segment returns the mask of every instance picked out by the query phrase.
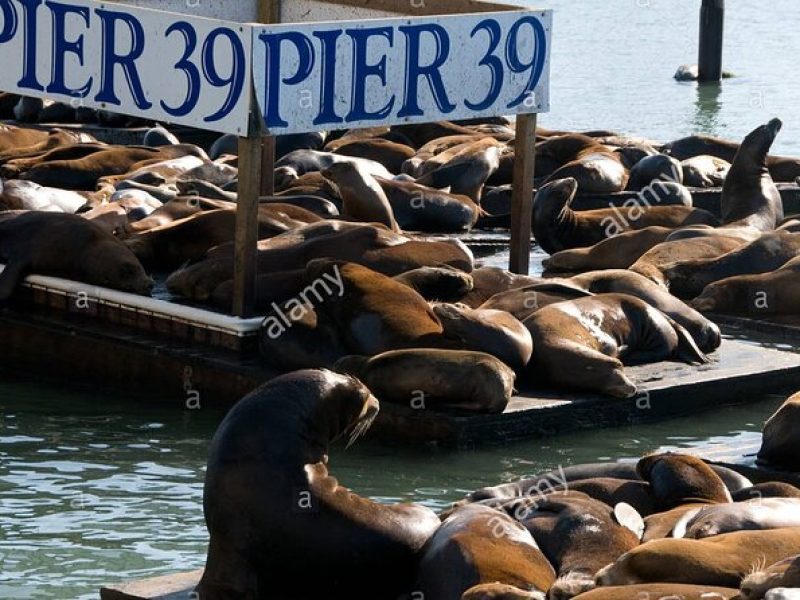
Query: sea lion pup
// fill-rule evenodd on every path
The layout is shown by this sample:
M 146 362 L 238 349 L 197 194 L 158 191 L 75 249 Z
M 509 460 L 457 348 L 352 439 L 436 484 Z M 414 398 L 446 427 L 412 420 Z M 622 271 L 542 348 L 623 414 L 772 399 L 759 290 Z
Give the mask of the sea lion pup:
M 741 246 L 722 256 L 711 259 L 700 259 L 680 262 L 663 268 L 663 273 L 668 282 L 670 292 L 681 298 L 693 298 L 699 295 L 707 285 L 719 280 L 739 275 L 760 274 L 776 270 L 800 254 L 800 234 L 775 231 L 765 234 L 751 243 Z
M 121 242 L 95 224 L 76 215 L 32 211 L 34 212 L 4 213 L 0 223 L 0 261 L 6 265 L 0 276 L 0 301 L 8 300 L 26 275 L 31 273 L 53 276 L 141 295 L 149 295 L 153 284 L 134 254 Z
M 205 571 L 196 591 L 205 599 L 251 598 L 265 600 L 276 598 L 341 597 L 388 600 L 410 590 L 420 550 L 440 524 L 434 512 L 419 505 L 385 505 L 368 500 L 343 487 L 328 472 L 329 443 L 349 435 L 351 443 L 366 431 L 379 410 L 378 402 L 356 378 L 322 370 L 298 371 L 272 380 L 238 402 L 224 418 L 211 442 L 204 491 L 204 516 L 211 537 Z
M 475 224 L 481 214 L 481 208 L 467 196 L 453 194 L 421 185 L 414 182 L 376 178 L 387 197 L 393 213 L 401 229 L 406 230 L 437 233 L 462 232 L 470 230 Z
M 415 150 L 409 146 L 381 138 L 372 138 L 360 140 L 341 140 L 342 143 L 335 145 L 335 153 L 345 156 L 371 159 L 381 164 L 391 173 L 398 174 L 402 171 L 402 164 L 415 154 Z
M 693 363 L 708 362 L 687 330 L 639 298 L 623 294 L 602 294 L 550 305 L 534 313 L 523 322 L 531 332 L 536 351 L 527 370 L 533 377 L 540 376 L 556 384 L 576 389 L 588 390 L 628 399 L 636 394 L 638 387 L 625 375 L 623 364 L 650 362 L 673 359 Z
M 740 591 L 741 600 L 761 600 L 771 590 L 778 588 L 800 588 L 800 555 L 789 557 L 769 566 L 755 570 L 742 580 Z
M 351 353 L 372 356 L 391 350 L 414 347 L 428 347 L 441 345 L 442 325 L 427 302 L 411 288 L 388 277 L 358 264 L 329 259 L 317 259 L 310 262 L 306 268 L 306 280 L 308 284 L 332 279 L 336 293 L 317 295 L 321 299 L 316 307 L 319 317 L 335 324 L 342 340 Z
M 613 508 L 580 492 L 565 491 L 538 498 L 528 497 L 509 501 L 502 507 L 508 514 L 523 524 L 537 542 L 545 556 L 555 568 L 558 577 L 548 592 L 549 600 L 566 600 L 595 587 L 595 573 L 628 551 L 639 545 L 644 526 L 641 516 L 630 505 L 620 504 Z
M 465 305 L 437 303 L 433 305 L 433 311 L 443 326 L 446 342 L 456 348 L 484 352 L 498 358 L 517 372 L 521 371 L 529 362 L 533 349 L 530 331 L 516 318 L 504 310 L 480 309 L 471 309 Z
M 680 162 L 669 156 L 662 154 L 657 154 L 652 156 L 644 157 L 633 166 L 630 173 L 630 179 L 627 186 L 627 190 L 639 191 L 656 181 L 661 182 L 674 182 L 679 184 L 683 184 L 683 171 Z
M 628 552 L 597 574 L 597 583 L 602 586 L 625 585 L 653 582 L 668 582 L 729 587 L 738 587 L 743 577 L 753 571 L 753 565 L 776 562 L 786 557 L 800 553 L 800 528 L 785 528 L 760 531 L 743 531 L 725 534 L 701 540 L 667 538 L 650 541 Z
M 341 215 L 358 221 L 381 223 L 396 233 L 400 231 L 391 206 L 388 199 L 381 186 L 373 176 L 356 163 L 342 163 L 333 164 L 321 173 L 337 185 L 342 196 L 343 202 Z
M 473 290 L 458 301 L 472 308 L 478 308 L 496 294 L 516 288 L 521 288 L 536 283 L 542 282 L 543 278 L 515 274 L 498 267 L 479 267 L 470 273 L 473 279 Z
M 728 503 L 732 501 L 730 492 L 718 474 L 701 459 L 694 456 L 674 453 L 661 453 L 643 457 L 637 464 L 636 471 L 642 479 L 650 484 L 657 506 L 663 510 L 668 510 L 689 502 Z
M 703 188 L 720 187 L 723 185 L 731 166 L 730 162 L 713 156 L 705 155 L 700 155 L 681 161 L 681 166 L 685 185 L 694 188 Z
M 685 516 L 673 529 L 673 537 L 680 538 L 700 539 L 741 530 L 761 530 L 791 527 L 800 527 L 800 499 L 792 498 L 755 498 L 746 501 L 699 508 Z
M 703 585 L 657 583 L 633 585 L 600 587 L 577 596 L 575 600 L 645 600 L 650 599 L 679 600 L 732 600 L 737 597 L 738 589 Z
M 499 168 L 500 160 L 501 144 L 492 138 L 486 138 L 467 146 L 460 151 L 448 161 L 434 170 L 421 176 L 415 181 L 419 184 L 439 189 L 450 188 L 450 193 L 467 196 L 478 204 L 484 186 L 489 177 Z
M 708 211 L 682 206 L 630 206 L 627 212 L 614 208 L 583 211 L 573 211 L 570 206 L 578 190 L 578 182 L 573 178 L 550 181 L 536 193 L 533 205 L 533 233 L 538 244 L 549 254 L 571 248 L 591 246 L 608 238 L 624 232 L 657 225 L 675 228 L 695 224 L 718 225 L 719 221 Z
M 627 269 L 646 252 L 658 244 L 663 242 L 675 230 L 669 227 L 653 226 L 638 230 L 628 231 L 601 241 L 589 247 L 575 248 L 560 251 L 553 254 L 542 262 L 546 272 L 563 272 L 578 273 L 586 271 L 609 269 Z
M 459 270 L 445 267 L 422 267 L 394 276 L 394 279 L 412 288 L 428 301 L 435 301 L 448 302 L 457 301 L 473 289 L 474 285 L 472 276 Z
M 797 315 L 800 309 L 800 257 L 791 260 L 779 269 L 765 274 L 735 276 L 709 284 L 700 295 L 688 303 L 695 309 L 704 312 L 717 312 L 725 314 L 776 315 Z
M 486 414 L 503 413 L 513 393 L 515 372 L 494 356 L 481 352 L 458 350 L 418 348 L 385 352 L 371 358 L 364 356 L 348 356 L 341 359 L 335 364 L 334 370 L 353 375 L 363 382 L 380 401 L 402 405 L 416 410 L 449 411 L 454 410 Z
M 766 163 L 769 150 L 782 125 L 780 119 L 773 119 L 768 123 L 757 128 L 746 137 L 739 149 L 723 186 L 721 200 L 722 222 L 739 226 L 752 226 L 764 231 L 770 231 L 775 229 L 784 216 L 782 199 L 770 174 Z
M 0 207 L 4 210 L 29 210 L 55 212 L 62 212 L 73 214 L 87 202 L 87 197 L 76 192 L 65 190 L 59 188 L 45 187 L 32 182 L 20 180 L 7 180 L 2 183 L 2 194 L 0 194 Z
M 800 426 L 800 392 L 786 399 L 782 405 L 767 421 L 764 426 L 762 444 L 757 457 L 760 462 L 790 469 L 794 471 L 800 471 Z
M 425 546 L 419 565 L 416 589 L 426 600 L 460 600 L 465 592 L 477 585 L 499 583 L 512 586 L 528 592 L 533 592 L 535 598 L 542 600 L 555 579 L 555 572 L 528 531 L 519 523 L 503 512 L 480 505 L 468 505 L 455 510 L 442 524 Z

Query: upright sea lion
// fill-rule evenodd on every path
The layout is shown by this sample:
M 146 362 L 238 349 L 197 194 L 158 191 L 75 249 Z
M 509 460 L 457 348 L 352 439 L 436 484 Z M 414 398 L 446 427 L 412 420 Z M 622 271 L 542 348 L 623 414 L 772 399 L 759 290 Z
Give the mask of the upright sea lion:
M 439 525 L 438 517 L 427 508 L 413 505 L 386 505 L 367 500 L 340 485 L 328 472 L 328 444 L 348 434 L 351 442 L 365 432 L 378 412 L 379 402 L 354 378 L 322 370 L 300 371 L 271 380 L 238 402 L 224 418 L 211 442 L 204 489 L 204 513 L 210 536 L 207 564 L 197 591 L 203 599 L 251 598 L 261 600 L 276 598 L 297 599 L 326 596 L 388 600 L 410 590 L 420 550 Z
M 782 199 L 769 172 L 767 165 L 767 156 L 770 148 L 782 125 L 780 119 L 773 119 L 767 124 L 759 127 L 747 136 L 737 152 L 723 186 L 721 201 L 722 222 L 739 226 L 752 226 L 764 231 L 773 231 L 784 216 Z
M 800 556 L 791 556 L 774 564 L 755 570 L 742 580 L 740 594 L 742 600 L 761 600 L 771 590 L 778 588 L 800 588 Z
M 637 472 L 642 479 L 650 483 L 652 492 L 658 506 L 664 511 L 691 502 L 726 503 L 732 501 L 730 492 L 720 477 L 702 460 L 694 456 L 674 453 L 663 453 L 646 456 L 637 463 Z
M 797 471 L 800 470 L 800 421 L 800 392 L 787 399 L 784 403 L 766 422 L 763 429 L 762 444 L 758 454 L 759 461 Z
M 14 212 L 0 213 L 0 261 L 6 264 L 0 276 L 0 301 L 7 300 L 25 276 L 31 273 L 59 277 L 136 294 L 149 295 L 153 284 L 134 254 L 121 242 L 92 222 L 74 214 L 35 212 Z
M 753 275 L 742 275 L 720 280 L 706 286 L 700 295 L 689 303 L 694 309 L 705 312 L 718 312 L 727 314 L 774 315 L 797 315 L 800 309 L 800 257 L 791 260 L 779 269 L 768 273 Z
M 474 413 L 502 413 L 512 396 L 515 377 L 514 372 L 500 360 L 486 353 L 460 350 L 448 350 L 423 348 L 385 352 L 371 358 L 360 356 L 345 357 L 336 363 L 335 370 L 351 374 L 363 382 L 380 401 L 402 405 L 417 410 L 456 410 Z
M 668 282 L 670 292 L 682 298 L 695 298 L 709 284 L 732 276 L 767 273 L 776 270 L 800 254 L 800 233 L 776 232 L 766 233 L 751 243 L 739 247 L 722 256 L 709 259 L 698 259 L 676 263 L 663 269 L 663 273 Z
M 702 507 L 688 514 L 678 523 L 673 531 L 673 537 L 682 537 L 694 539 L 701 539 L 741 530 L 761 530 L 791 527 L 800 527 L 800 499 L 792 498 L 756 498 L 741 502 Z
M 636 395 L 637 387 L 624 373 L 623 362 L 655 362 L 672 359 L 695 363 L 707 361 L 688 332 L 681 326 L 639 298 L 622 294 L 603 294 L 550 305 L 541 309 L 523 321 L 531 332 L 536 352 L 527 369 L 532 375 L 544 378 L 559 385 L 602 393 L 617 397 L 627 398 Z
M 341 162 L 334 164 L 322 171 L 322 175 L 334 182 L 340 191 L 343 201 L 342 216 L 351 218 L 358 221 L 380 223 L 395 231 L 400 231 L 389 201 L 381 186 L 372 175 L 363 169 L 356 163 Z
M 488 179 L 499 167 L 502 145 L 492 138 L 486 138 L 462 148 L 449 160 L 437 168 L 423 175 L 416 180 L 419 184 L 439 189 L 449 188 L 451 193 L 468 197 L 475 202 L 479 202 L 483 188 Z
M 677 539 L 660 539 L 651 541 L 632 550 L 597 574 L 597 583 L 602 586 L 625 585 L 652 582 L 668 582 L 729 587 L 738 587 L 742 579 L 759 563 L 774 563 L 786 557 L 800 553 L 800 528 L 785 528 L 772 530 L 735 532 L 701 540 Z
M 684 184 L 690 187 L 699 188 L 722 187 L 731 167 L 730 162 L 713 156 L 705 155 L 700 155 L 682 161 L 681 166 L 683 174 Z
M 555 579 L 554 570 L 542 553 L 528 531 L 520 524 L 504 513 L 484 506 L 470 505 L 459 508 L 447 518 L 426 545 L 419 567 L 417 586 L 419 593 L 428 600 L 461 600 L 463 593 L 479 584 L 498 583 L 512 586 L 521 590 L 534 593 L 533 597 L 542 600 Z
M 683 206 L 650 206 L 632 205 L 623 210 L 613 208 L 584 211 L 574 211 L 570 206 L 578 190 L 578 182 L 573 178 L 552 181 L 538 190 L 534 199 L 533 212 L 533 230 L 536 241 L 549 254 L 570 248 L 591 246 L 603 240 L 623 232 L 657 225 L 675 228 L 695 224 L 718 225 L 719 221 L 710 212 Z

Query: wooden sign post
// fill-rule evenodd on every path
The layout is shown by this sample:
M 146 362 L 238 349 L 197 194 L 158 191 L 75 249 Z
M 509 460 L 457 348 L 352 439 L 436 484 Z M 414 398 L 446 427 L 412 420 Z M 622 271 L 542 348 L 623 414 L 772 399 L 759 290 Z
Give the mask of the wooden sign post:
M 515 273 L 528 275 L 529 269 L 531 246 L 532 212 L 534 185 L 536 132 L 537 120 L 537 113 L 518 115 L 516 123 L 515 148 L 515 158 L 512 190 L 511 240 L 510 248 L 509 270 Z

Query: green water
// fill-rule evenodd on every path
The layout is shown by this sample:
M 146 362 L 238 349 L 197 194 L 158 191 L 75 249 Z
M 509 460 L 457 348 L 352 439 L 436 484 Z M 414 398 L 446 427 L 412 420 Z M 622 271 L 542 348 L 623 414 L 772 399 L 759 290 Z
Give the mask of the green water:
M 206 540 L 201 505 L 206 446 L 221 415 L 208 410 L 186 411 L 180 401 L 174 407 L 149 405 L 141 397 L 36 382 L 0 372 L 0 598 L 96 598 L 101 583 L 196 568 L 203 565 Z M 736 138 L 775 115 L 786 122 L 774 150 L 800 155 L 800 79 L 796 78 L 800 43 L 796 31 L 796 1 L 774 0 L 769 3 L 729 0 L 725 67 L 739 76 L 720 87 L 676 83 L 670 78 L 679 64 L 695 62 L 699 0 L 550 0 L 535 5 L 556 8 L 552 76 L 552 112 L 541 117 L 543 127 L 577 129 L 607 128 L 663 140 L 699 132 Z M 767 396 L 749 399 L 752 403 L 655 424 L 577 434 L 505 447 L 455 453 L 428 446 L 384 447 L 369 443 L 332 453 L 333 473 L 361 494 L 388 501 L 407 498 L 440 509 L 476 487 L 511 480 L 564 464 L 632 458 L 659 448 L 697 447 L 712 453 L 715 448 L 750 447 L 757 442 L 760 426 L 783 398 Z M 506 265 L 507 255 L 498 255 L 492 263 Z M 542 257 L 536 254 L 531 261 L 535 269 Z

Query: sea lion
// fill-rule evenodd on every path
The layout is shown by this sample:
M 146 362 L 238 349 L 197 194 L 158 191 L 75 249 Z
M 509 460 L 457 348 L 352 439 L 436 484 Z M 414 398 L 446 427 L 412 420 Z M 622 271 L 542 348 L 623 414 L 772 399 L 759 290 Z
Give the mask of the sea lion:
M 800 527 L 800 499 L 790 498 L 756 498 L 741 502 L 703 507 L 689 513 L 673 528 L 673 537 L 680 538 L 700 539 L 741 530 L 760 530 L 793 527 Z
M 630 505 L 620 504 L 613 508 L 580 492 L 564 491 L 550 494 L 541 498 L 528 497 L 509 501 L 502 507 L 508 514 L 525 526 L 539 545 L 545 556 L 555 568 L 558 577 L 548 592 L 549 600 L 566 600 L 595 587 L 595 573 L 628 551 L 638 546 L 644 526 L 641 516 Z
M 399 227 L 404 230 L 439 233 L 458 232 L 467 231 L 473 227 L 481 214 L 481 208 L 468 197 L 433 189 L 413 182 L 375 178 L 386 195 Z
M 334 366 L 335 371 L 349 373 L 362 381 L 381 402 L 389 402 L 418 410 L 449 411 L 454 410 L 481 414 L 502 413 L 512 396 L 515 377 L 514 372 L 500 360 L 486 353 L 460 350 L 430 349 L 425 348 L 385 352 L 371 358 L 363 356 L 350 356 L 340 359 Z
M 730 492 L 721 478 L 702 460 L 694 456 L 674 453 L 663 453 L 645 456 L 637 464 L 636 471 L 642 479 L 650 484 L 657 506 L 663 510 L 668 510 L 692 502 L 723 503 L 732 502 Z
M 460 600 L 544 600 L 546 595 L 539 591 L 527 591 L 514 586 L 495 582 L 495 583 L 480 584 L 472 587 L 463 593 Z
M 333 164 L 321 173 L 337 185 L 343 199 L 342 216 L 351 218 L 358 221 L 381 223 L 393 231 L 400 231 L 389 201 L 381 186 L 372 175 L 355 163 L 342 162 Z
M 508 312 L 521 322 L 540 309 L 553 304 L 569 300 L 593 295 L 592 293 L 574 286 L 566 285 L 553 285 L 545 283 L 537 283 L 519 288 L 515 288 L 495 294 L 478 308 L 485 310 L 496 310 Z
M 645 517 L 645 532 L 642 538 L 643 543 L 658 539 L 673 537 L 673 532 L 678 524 L 682 522 L 689 515 L 695 514 L 697 510 L 703 508 L 708 505 L 703 502 L 690 502 L 668 510 L 654 513 Z
M 444 337 L 457 348 L 487 353 L 499 359 L 516 371 L 521 371 L 528 363 L 534 350 L 530 332 L 517 318 L 505 311 L 481 308 L 472 309 L 464 305 L 438 303 L 433 305 L 433 312 L 442 324 Z
M 391 129 L 392 132 L 399 133 L 406 137 L 411 143 L 413 147 L 420 148 L 433 140 L 455 135 L 476 135 L 473 129 L 447 121 L 440 121 L 428 123 L 395 125 Z
M 484 506 L 468 505 L 458 509 L 449 516 L 427 543 L 420 561 L 417 582 L 418 593 L 428 600 L 460 600 L 463 593 L 477 585 L 488 583 L 501 583 L 534 593 L 533 597 L 542 600 L 555 579 L 555 572 L 527 530 L 504 513 Z
M 537 157 L 536 177 L 545 177 L 545 183 L 565 178 L 575 178 L 584 193 L 611 193 L 623 191 L 628 183 L 629 175 L 628 171 L 622 163 L 622 158 L 610 148 L 600 143 L 594 138 L 581 134 L 556 135 L 536 144 Z
M 665 241 L 673 229 L 668 227 L 653 226 L 637 230 L 625 232 L 599 242 L 591 246 L 564 250 L 554 253 L 543 261 L 544 272 L 578 272 L 608 269 L 627 269 L 634 263 L 646 252 L 658 244 Z
M 703 585 L 696 585 L 668 583 L 644 584 L 600 587 L 576 597 L 576 600 L 707 600 L 733 600 L 737 595 L 738 589 Z
M 778 588 L 800 588 L 800 556 L 791 556 L 774 564 L 755 570 L 743 579 L 740 590 L 741 600 L 761 600 L 771 590 Z
M 330 150 L 340 155 L 370 159 L 382 164 L 390 173 L 397 174 L 401 173 L 403 163 L 415 154 L 415 150 L 409 146 L 381 138 L 372 138 L 357 140 L 338 140 L 342 143 L 335 144 Z
M 541 282 L 543 278 L 515 274 L 498 267 L 480 267 L 470 272 L 473 279 L 473 289 L 465 296 L 458 301 L 475 309 L 482 305 L 493 296 L 501 292 Z
M 208 559 L 197 591 L 203 599 L 255 598 L 264 600 L 277 597 L 297 599 L 318 596 L 391 599 L 410 588 L 420 550 L 440 524 L 432 510 L 416 505 L 387 505 L 370 501 L 343 487 L 328 473 L 328 446 L 333 441 L 349 434 L 351 443 L 366 431 L 380 408 L 377 400 L 355 378 L 322 370 L 306 370 L 275 378 L 238 402 L 224 418 L 211 442 L 203 496 L 204 513 L 210 536 Z M 305 582 L 298 591 L 297 580 Z M 310 568 L 316 576 L 307 578 Z
M 663 182 L 674 182 L 679 184 L 683 184 L 683 171 L 680 162 L 669 156 L 662 154 L 655 155 L 646 157 L 637 162 L 630 172 L 630 179 L 628 183 L 627 190 L 638 191 L 651 185 L 654 181 Z
M 800 498 L 800 488 L 784 482 L 776 481 L 764 482 L 732 493 L 733 502 L 739 502 L 761 498 Z
M 705 188 L 720 187 L 723 185 L 731 166 L 730 162 L 713 156 L 705 155 L 700 155 L 681 161 L 681 166 L 685 186 L 696 188 Z
M 149 295 L 153 284 L 134 254 L 121 242 L 92 222 L 75 215 L 32 211 L 32 212 L 4 212 L 0 221 L 0 261 L 6 264 L 0 276 L 0 301 L 8 300 L 26 275 L 30 273 L 60 277 L 84 283 L 142 295 Z
M 773 563 L 786 557 L 800 553 L 800 528 L 785 528 L 761 531 L 744 531 L 725 534 L 701 540 L 667 538 L 650 541 L 630 551 L 597 574 L 598 586 L 626 585 L 653 582 L 669 582 L 737 588 L 742 580 L 759 563 Z
M 782 405 L 766 422 L 763 429 L 762 444 L 758 454 L 758 461 L 786 468 L 796 471 L 800 471 L 800 426 L 800 392 L 788 398 Z
M 584 211 L 573 211 L 570 206 L 578 190 L 578 182 L 573 178 L 551 180 L 535 194 L 533 209 L 533 230 L 536 241 L 548 254 L 571 248 L 591 246 L 605 239 L 624 232 L 657 225 L 675 228 L 695 224 L 719 225 L 719 221 L 708 211 L 681 206 L 653 206 L 647 207 L 639 205 L 627 207 L 627 211 L 613 208 Z
M 143 139 L 143 145 L 148 146 L 155 147 L 178 144 L 180 143 L 179 139 L 176 136 L 161 125 L 158 125 L 147 130 Z
M 449 188 L 451 193 L 468 197 L 477 203 L 480 199 L 483 188 L 489 178 L 496 172 L 500 165 L 500 157 L 503 146 L 492 138 L 485 138 L 461 148 L 457 147 L 457 152 L 446 162 L 434 170 L 424 174 L 415 181 L 419 184 L 439 189 Z
M 721 211 L 723 223 L 738 226 L 752 226 L 764 231 L 773 231 L 784 216 L 782 199 L 767 167 L 767 156 L 770 148 L 782 125 L 780 119 L 773 119 L 768 123 L 757 128 L 747 136 L 737 152 L 723 186 L 721 200 Z
M 57 188 L 41 186 L 32 182 L 20 180 L 7 180 L 2 183 L 2 193 L 0 197 L 0 207 L 4 210 L 30 210 L 56 212 L 63 212 L 73 214 L 87 202 L 87 197 L 76 192 Z
M 706 286 L 701 294 L 689 303 L 695 309 L 704 312 L 717 312 L 727 314 L 773 315 L 798 315 L 800 303 L 800 256 L 789 261 L 779 269 L 768 273 L 753 275 L 742 275 L 720 280 Z
M 800 233 L 776 232 L 765 234 L 751 243 L 741 246 L 722 256 L 709 259 L 699 259 L 679 262 L 663 269 L 663 273 L 668 282 L 670 292 L 682 298 L 695 298 L 709 284 L 732 276 L 767 273 L 778 269 L 800 254 Z
M 335 164 L 344 162 L 358 165 L 360 171 L 367 173 L 373 176 L 379 176 L 389 179 L 393 176 L 385 167 L 378 162 L 362 158 L 344 156 L 332 153 L 313 150 L 297 150 L 286 155 L 275 163 L 275 184 L 277 189 L 283 189 L 287 182 L 294 180 L 306 174 L 323 171 Z
M 428 301 L 437 301 L 446 302 L 457 301 L 470 292 L 474 286 L 472 275 L 451 268 L 437 267 L 421 267 L 395 276 L 395 280 L 407 285 L 416 291 Z
M 13 151 L 32 146 L 45 143 L 50 136 L 49 131 L 27 127 L 22 127 L 6 124 L 0 124 L 0 154 L 10 151 Z
M 570 388 L 588 390 L 628 399 L 637 393 L 637 387 L 624 373 L 623 362 L 655 362 L 672 359 L 701 364 L 707 360 L 687 331 L 671 319 L 639 298 L 622 294 L 603 294 L 550 305 L 537 311 L 524 321 L 532 335 L 535 352 L 528 369 L 530 374 Z

